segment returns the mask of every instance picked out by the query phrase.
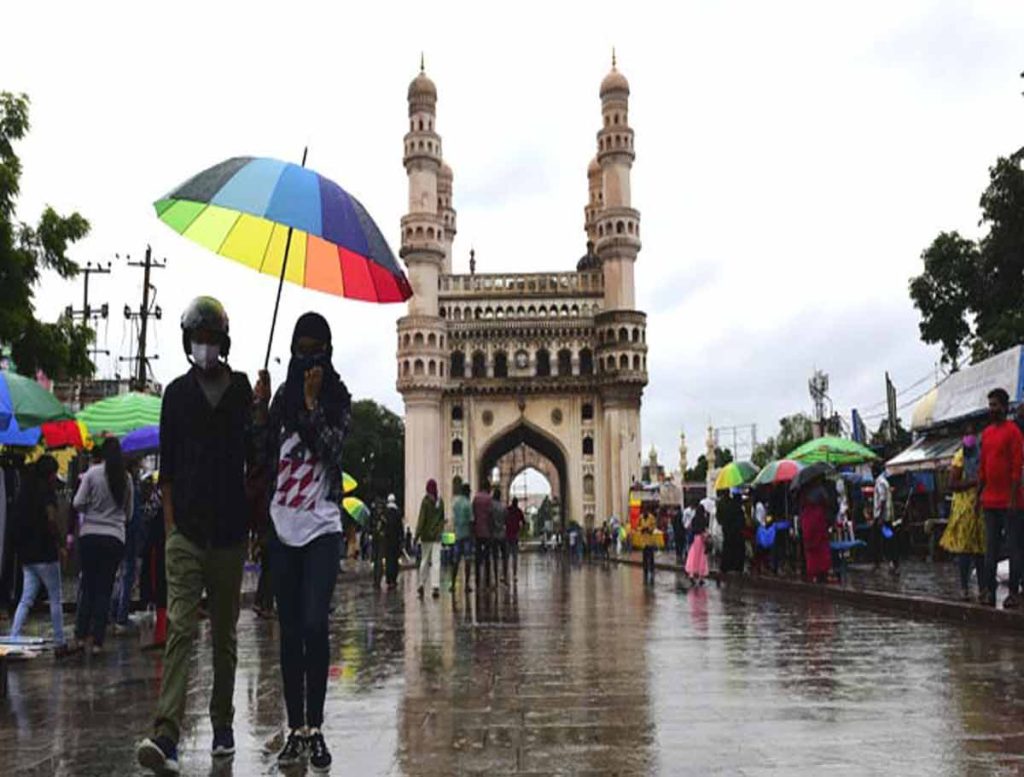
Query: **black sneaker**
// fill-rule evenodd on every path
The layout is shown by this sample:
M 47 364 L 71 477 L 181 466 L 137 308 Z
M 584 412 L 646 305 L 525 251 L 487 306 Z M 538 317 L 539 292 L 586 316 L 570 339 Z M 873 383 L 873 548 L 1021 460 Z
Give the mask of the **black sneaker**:
M 212 748 L 212 755 L 215 757 L 225 757 L 234 755 L 235 751 L 235 745 L 233 735 L 233 731 L 231 727 L 222 727 L 214 730 L 214 734 Z
M 136 754 L 139 765 L 159 775 L 177 775 L 179 771 L 177 745 L 167 736 L 158 736 L 151 738 L 146 738 L 137 745 Z
M 307 753 L 306 738 L 297 730 L 290 730 L 284 747 L 278 756 L 278 766 L 282 768 L 290 767 L 300 763 L 305 757 Z
M 307 746 L 309 754 L 309 767 L 311 772 L 321 774 L 329 773 L 332 761 L 332 758 L 325 742 L 322 732 L 318 729 L 313 729 L 310 734 L 306 739 Z

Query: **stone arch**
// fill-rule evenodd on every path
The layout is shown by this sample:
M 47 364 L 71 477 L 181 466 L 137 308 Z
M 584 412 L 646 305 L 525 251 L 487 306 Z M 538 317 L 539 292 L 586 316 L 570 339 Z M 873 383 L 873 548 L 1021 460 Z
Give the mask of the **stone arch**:
M 640 340 L 640 330 L 637 328 L 632 328 L 632 342 L 637 344 Z
M 547 377 L 551 375 L 550 352 L 545 348 L 541 348 L 535 353 L 536 367 L 536 375 L 539 377 Z
M 410 364 L 409 360 L 404 360 L 403 363 L 403 369 L 402 367 L 403 376 L 408 377 L 411 371 Z
M 473 378 L 483 378 L 487 377 L 486 366 L 486 355 L 480 350 L 474 352 L 472 356 L 471 373 Z
M 433 359 L 428 360 L 428 375 L 433 377 L 437 376 L 437 362 Z
M 588 376 L 593 374 L 594 370 L 593 353 L 589 348 L 583 348 L 579 354 L 579 369 L 580 375 L 584 375 Z
M 535 451 L 551 463 L 558 475 L 559 487 L 559 497 L 562 507 L 561 514 L 564 520 L 572 506 L 568 501 L 568 493 L 567 466 L 568 456 L 561 443 L 555 438 L 524 419 L 519 419 L 509 426 L 497 432 L 481 447 L 482 451 L 475 468 L 478 475 L 478 483 L 482 484 L 488 481 L 495 466 L 502 457 L 520 446 L 525 446 Z
M 583 495 L 586 497 L 594 497 L 594 476 L 588 473 L 584 476 L 582 485 L 583 487 Z
M 423 346 L 424 342 L 424 336 L 422 332 L 416 332 L 413 338 L 413 342 L 415 346 Z
M 424 373 L 424 363 L 422 359 L 416 359 L 414 363 L 413 370 L 415 376 L 422 376 Z
M 407 348 L 410 346 L 411 338 L 410 336 L 407 332 L 403 337 L 403 346 Z
M 633 355 L 633 370 L 637 371 L 641 371 L 641 359 L 639 355 Z
M 463 454 L 463 443 L 461 439 L 457 437 L 452 440 L 451 449 L 451 455 L 454 457 L 461 457 Z
M 462 309 L 459 307 L 455 307 L 453 310 L 453 316 L 452 316 L 455 321 L 462 321 Z
M 429 347 L 436 347 L 437 341 L 436 335 L 433 333 L 429 333 L 427 339 L 427 343 Z
M 623 221 L 617 221 L 616 224 L 616 234 L 623 234 L 625 230 L 625 225 Z
M 618 341 L 624 343 L 629 341 L 629 333 L 627 327 L 621 327 L 618 331 Z
M 588 434 L 589 435 L 584 436 L 582 442 L 582 454 L 585 456 L 594 456 L 594 441 L 592 436 Z
M 629 359 L 627 355 L 623 354 L 619 358 L 619 368 L 622 370 L 627 370 L 629 367 Z
M 568 349 L 560 349 L 557 355 L 558 375 L 562 377 L 572 376 L 572 352 Z
M 508 353 L 502 350 L 496 352 L 493 357 L 493 373 L 496 378 L 508 378 Z

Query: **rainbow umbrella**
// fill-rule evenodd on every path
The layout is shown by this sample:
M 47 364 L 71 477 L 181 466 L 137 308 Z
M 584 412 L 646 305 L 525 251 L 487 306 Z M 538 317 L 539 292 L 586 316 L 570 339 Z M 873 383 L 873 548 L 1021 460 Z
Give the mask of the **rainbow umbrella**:
M 348 494 L 355 490 L 358 486 L 356 479 L 346 472 L 342 472 L 343 486 L 343 493 Z
M 4 370 L 0 372 L 0 430 L 6 430 L 13 422 L 22 430 L 48 422 L 71 419 L 72 415 L 58 399 L 34 380 L 16 373 Z
M 412 296 L 412 288 L 379 229 L 361 203 L 334 182 L 305 167 L 305 152 L 302 166 L 268 158 L 234 157 L 203 171 L 154 203 L 158 217 L 175 231 L 217 253 L 263 273 L 280 278 L 267 355 L 268 362 L 283 281 L 343 297 L 379 303 L 402 302 Z
M 800 462 L 787 459 L 783 459 L 771 462 L 763 468 L 753 482 L 753 486 L 773 485 L 791 482 L 805 465 Z
M 758 473 L 757 468 L 747 461 L 730 462 L 720 470 L 715 481 L 714 488 L 715 492 L 745 485 L 754 480 Z
M 365 526 L 370 514 L 369 508 L 359 499 L 355 497 L 345 497 L 342 502 L 342 505 L 348 515 L 360 526 Z

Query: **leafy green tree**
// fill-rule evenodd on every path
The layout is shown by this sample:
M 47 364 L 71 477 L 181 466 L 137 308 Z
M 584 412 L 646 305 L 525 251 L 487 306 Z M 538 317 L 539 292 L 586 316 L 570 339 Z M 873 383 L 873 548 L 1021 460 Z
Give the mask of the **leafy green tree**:
M 372 400 L 360 400 L 353 403 L 349 435 L 343 453 L 344 470 L 357 480 L 359 484 L 356 494 L 368 502 L 394 493 L 400 506 L 404 502 L 404 424 L 403 419 Z
M 762 467 L 774 460 L 785 458 L 791 452 L 814 437 L 814 427 L 812 419 L 804 413 L 797 413 L 782 418 L 779 422 L 780 428 L 778 435 L 769 438 L 755 448 L 752 457 L 752 462 L 757 466 Z
M 47 206 L 35 226 L 16 221 L 16 201 L 20 191 L 21 163 L 14 151 L 14 143 L 24 137 L 29 129 L 29 101 L 27 96 L 0 92 L 0 343 L 9 343 L 16 365 L 21 372 L 31 375 L 40 367 L 53 377 L 88 377 L 95 371 L 87 352 L 94 335 L 87 326 L 76 327 L 67 319 L 52 323 L 41 322 L 35 318 L 34 293 L 44 271 L 53 270 L 63 279 L 74 277 L 79 271 L 78 265 L 66 255 L 69 245 L 84 237 L 89 231 L 89 223 L 76 212 L 64 218 Z
M 978 242 L 954 232 L 941 232 L 922 254 L 924 272 L 909 282 L 910 298 L 921 313 L 920 331 L 923 342 L 941 345 L 943 362 L 955 370 L 960 367 L 964 355 L 969 354 L 976 361 L 1024 341 L 1024 231 L 1024 154 L 1024 149 L 1006 158 L 999 158 L 989 170 L 990 182 L 980 199 L 981 225 L 986 231 Z
M 702 482 L 706 480 L 708 469 L 708 462 L 705 454 L 701 454 L 698 458 L 697 463 L 695 467 L 687 470 L 686 475 L 686 480 L 690 482 Z M 733 455 L 730 449 L 715 448 L 715 466 L 719 469 L 733 461 Z

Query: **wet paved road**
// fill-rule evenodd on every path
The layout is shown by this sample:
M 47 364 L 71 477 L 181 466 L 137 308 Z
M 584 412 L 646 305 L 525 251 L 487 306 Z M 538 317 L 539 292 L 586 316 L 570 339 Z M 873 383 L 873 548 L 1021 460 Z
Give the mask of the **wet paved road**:
M 560 774 L 893 774 L 906 775 L 1017 774 L 1024 770 L 1024 654 L 1016 638 L 937 623 L 909 622 L 828 602 L 713 589 L 677 591 L 674 575 L 661 573 L 655 589 L 644 590 L 639 569 L 619 566 L 568 567 L 549 557 L 526 557 L 517 597 L 501 595 L 468 607 L 462 597 L 418 602 L 411 575 L 405 575 L 398 593 L 372 592 L 365 578 L 341 585 L 333 623 L 334 655 L 326 728 L 339 775 Z M 0 702 L 0 774 L 134 775 L 132 744 L 147 729 L 159 680 L 160 657 L 139 653 L 131 639 L 120 639 L 102 658 L 59 664 L 42 658 L 12 667 L 9 698 Z M 283 717 L 276 653 L 276 625 L 256 621 L 246 612 L 240 625 L 241 653 L 236 693 L 238 756 L 223 768 L 212 771 L 205 709 L 211 677 L 208 643 L 204 641 L 194 677 L 183 749 L 182 774 L 276 774 L 272 753 Z

